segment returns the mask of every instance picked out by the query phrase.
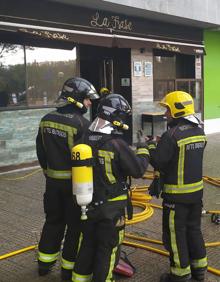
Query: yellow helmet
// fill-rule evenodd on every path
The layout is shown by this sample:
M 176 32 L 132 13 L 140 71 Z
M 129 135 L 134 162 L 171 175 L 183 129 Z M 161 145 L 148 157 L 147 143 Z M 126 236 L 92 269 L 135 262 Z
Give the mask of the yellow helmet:
M 175 118 L 183 117 L 195 114 L 194 106 L 194 102 L 192 96 L 189 94 L 185 92 L 181 91 L 176 91 L 168 93 L 160 102 L 160 105 L 166 107 L 167 107 L 170 109 L 171 115 L 174 119 Z
M 104 87 L 103 86 L 100 90 L 99 94 L 102 96 L 104 96 L 110 94 L 110 92 L 108 88 Z

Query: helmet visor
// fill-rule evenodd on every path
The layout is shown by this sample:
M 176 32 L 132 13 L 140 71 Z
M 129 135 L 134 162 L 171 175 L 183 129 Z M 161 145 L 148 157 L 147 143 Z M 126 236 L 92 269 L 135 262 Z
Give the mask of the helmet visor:
M 111 132 L 115 129 L 111 126 L 113 125 L 108 121 L 101 118 L 97 117 L 92 123 L 89 128 L 90 131 L 102 133 L 107 134 L 111 134 Z

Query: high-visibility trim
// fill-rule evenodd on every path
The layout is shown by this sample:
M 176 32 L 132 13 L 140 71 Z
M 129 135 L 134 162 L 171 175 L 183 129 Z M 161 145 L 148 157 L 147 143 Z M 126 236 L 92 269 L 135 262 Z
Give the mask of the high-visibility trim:
M 59 255 L 59 252 L 53 254 L 49 254 L 43 253 L 39 251 L 38 252 L 38 260 L 45 263 L 48 263 L 56 261 Z
M 207 257 L 205 257 L 201 259 L 195 259 L 191 260 L 191 265 L 194 269 L 198 268 L 202 268 L 207 267 L 208 263 L 207 261 Z
M 173 258 L 175 265 L 174 267 L 171 267 L 171 273 L 178 276 L 183 276 L 189 274 L 190 274 L 191 270 L 190 269 L 190 265 L 185 268 L 181 268 L 179 256 L 176 239 L 175 224 L 175 212 L 174 210 L 170 210 L 169 219 L 169 225 L 170 235 L 171 247 L 173 254 Z
M 71 179 L 72 175 L 72 172 L 68 170 L 55 170 L 48 168 L 46 171 L 47 176 L 52 178 L 59 179 Z
M 54 122 L 48 121 L 41 121 L 40 125 L 41 131 L 42 132 L 44 128 L 48 127 L 52 129 L 51 130 L 55 129 L 60 130 L 66 132 L 67 132 L 68 143 L 68 147 L 69 147 L 71 153 L 71 150 L 74 144 L 74 135 L 78 134 L 77 133 L 77 129 L 67 125 Z
M 83 238 L 83 233 L 81 232 L 79 237 L 79 241 L 78 245 L 77 254 L 79 253 L 82 242 Z
M 127 194 L 123 194 L 125 195 L 121 195 L 117 197 L 109 199 L 108 201 L 116 201 L 127 200 Z
M 178 180 L 178 184 L 179 186 L 184 184 L 184 169 L 185 153 L 185 146 L 180 146 L 179 152 L 178 167 L 178 175 L 177 173 Z
M 107 276 L 105 282 L 111 282 L 115 280 L 112 280 L 113 274 L 113 270 L 115 266 L 116 256 L 116 252 L 118 248 L 118 244 L 115 248 L 113 248 L 110 260 L 109 271 Z
M 174 194 L 174 193 L 178 194 L 179 193 L 190 193 L 198 191 L 202 189 L 203 189 L 203 180 L 201 180 L 201 181 L 189 184 L 178 185 L 172 184 L 164 184 L 164 190 L 162 190 L 166 193 Z
M 185 267 L 187 268 L 173 267 L 170 268 L 172 274 L 176 275 L 177 276 L 184 276 L 190 274 L 191 272 L 190 266 Z
M 150 144 L 149 146 L 148 144 L 148 149 L 156 149 L 156 145 L 154 144 Z
M 175 223 L 175 212 L 174 210 L 170 210 L 169 219 L 169 226 L 170 234 L 171 248 L 173 253 L 173 257 L 175 265 L 176 266 L 180 267 L 179 253 L 178 252 L 176 240 Z
M 185 147 L 187 144 L 199 142 L 206 142 L 206 136 L 202 135 L 198 135 L 200 136 L 194 136 L 185 138 L 178 141 L 177 142 L 177 143 L 179 147 L 179 151 L 178 168 L 178 184 L 179 186 L 184 184 L 184 171 L 185 153 Z
M 137 155 L 140 154 L 144 154 L 149 155 L 149 152 L 147 148 L 141 148 L 137 149 L 136 155 L 137 153 Z
M 178 146 L 187 145 L 185 144 L 200 142 L 206 142 L 207 140 L 206 136 L 202 135 L 197 135 L 199 136 L 194 136 L 185 138 L 178 141 L 177 142 Z
M 105 168 L 106 175 L 110 183 L 112 184 L 116 183 L 116 180 L 112 172 L 112 169 L 111 160 L 114 159 L 114 152 L 106 151 L 102 150 L 98 150 L 98 156 L 99 156 L 104 158 Z
M 91 282 L 92 278 L 92 274 L 84 275 L 79 274 L 75 272 L 73 272 L 72 277 L 72 282 Z
M 61 267 L 67 270 L 73 270 L 75 263 L 76 262 L 73 262 L 66 260 L 63 258 L 61 260 Z
M 121 245 L 124 239 L 125 231 L 125 229 L 123 229 L 119 231 L 119 244 L 117 245 Z

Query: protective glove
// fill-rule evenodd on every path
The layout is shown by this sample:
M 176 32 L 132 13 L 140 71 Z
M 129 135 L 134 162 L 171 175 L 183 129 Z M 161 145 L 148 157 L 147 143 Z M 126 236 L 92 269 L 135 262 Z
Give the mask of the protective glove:
M 155 196 L 156 198 L 160 198 L 159 197 L 163 189 L 163 181 L 161 175 L 159 171 L 154 171 L 154 178 L 151 184 L 150 185 L 149 189 L 149 193 L 151 196 Z
M 142 130 L 138 130 L 136 134 L 137 134 L 137 149 L 140 148 L 147 148 L 148 144 L 147 143 L 147 138 L 144 134 Z
M 149 139 L 147 143 L 148 145 L 149 153 L 151 150 L 155 150 L 159 141 L 160 141 L 161 137 L 159 136 L 154 136 L 156 137 L 151 136 L 153 137 Z

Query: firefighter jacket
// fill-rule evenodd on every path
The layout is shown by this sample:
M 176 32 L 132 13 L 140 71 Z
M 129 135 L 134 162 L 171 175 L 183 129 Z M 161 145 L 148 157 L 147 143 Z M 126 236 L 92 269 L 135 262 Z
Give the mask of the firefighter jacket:
M 170 129 L 163 134 L 157 145 L 149 144 L 149 148 L 151 163 L 156 170 L 159 170 L 163 181 L 163 186 L 162 197 L 166 200 L 173 202 L 191 203 L 196 202 L 201 200 L 203 195 L 203 183 L 202 174 L 203 154 L 206 143 L 206 137 L 202 128 L 197 124 L 192 123 L 182 118 L 174 120 Z
M 130 148 L 120 135 L 111 135 L 89 131 L 83 138 L 84 142 L 92 147 L 93 155 L 95 160 L 95 164 L 93 168 L 94 182 L 94 188 L 93 203 L 100 203 L 113 199 L 116 200 L 125 200 L 127 197 L 127 190 L 128 188 L 126 182 L 128 176 L 139 178 L 144 174 L 147 168 L 149 160 L 149 153 L 146 145 L 137 149 L 136 153 Z
M 84 118 L 79 110 L 71 105 L 66 106 L 58 109 L 45 115 L 42 119 L 40 123 L 38 134 L 36 140 L 37 157 L 41 166 L 44 170 L 45 176 L 55 179 L 71 179 L 71 150 L 77 140 L 81 137 L 83 133 L 88 127 L 90 123 L 87 119 Z

